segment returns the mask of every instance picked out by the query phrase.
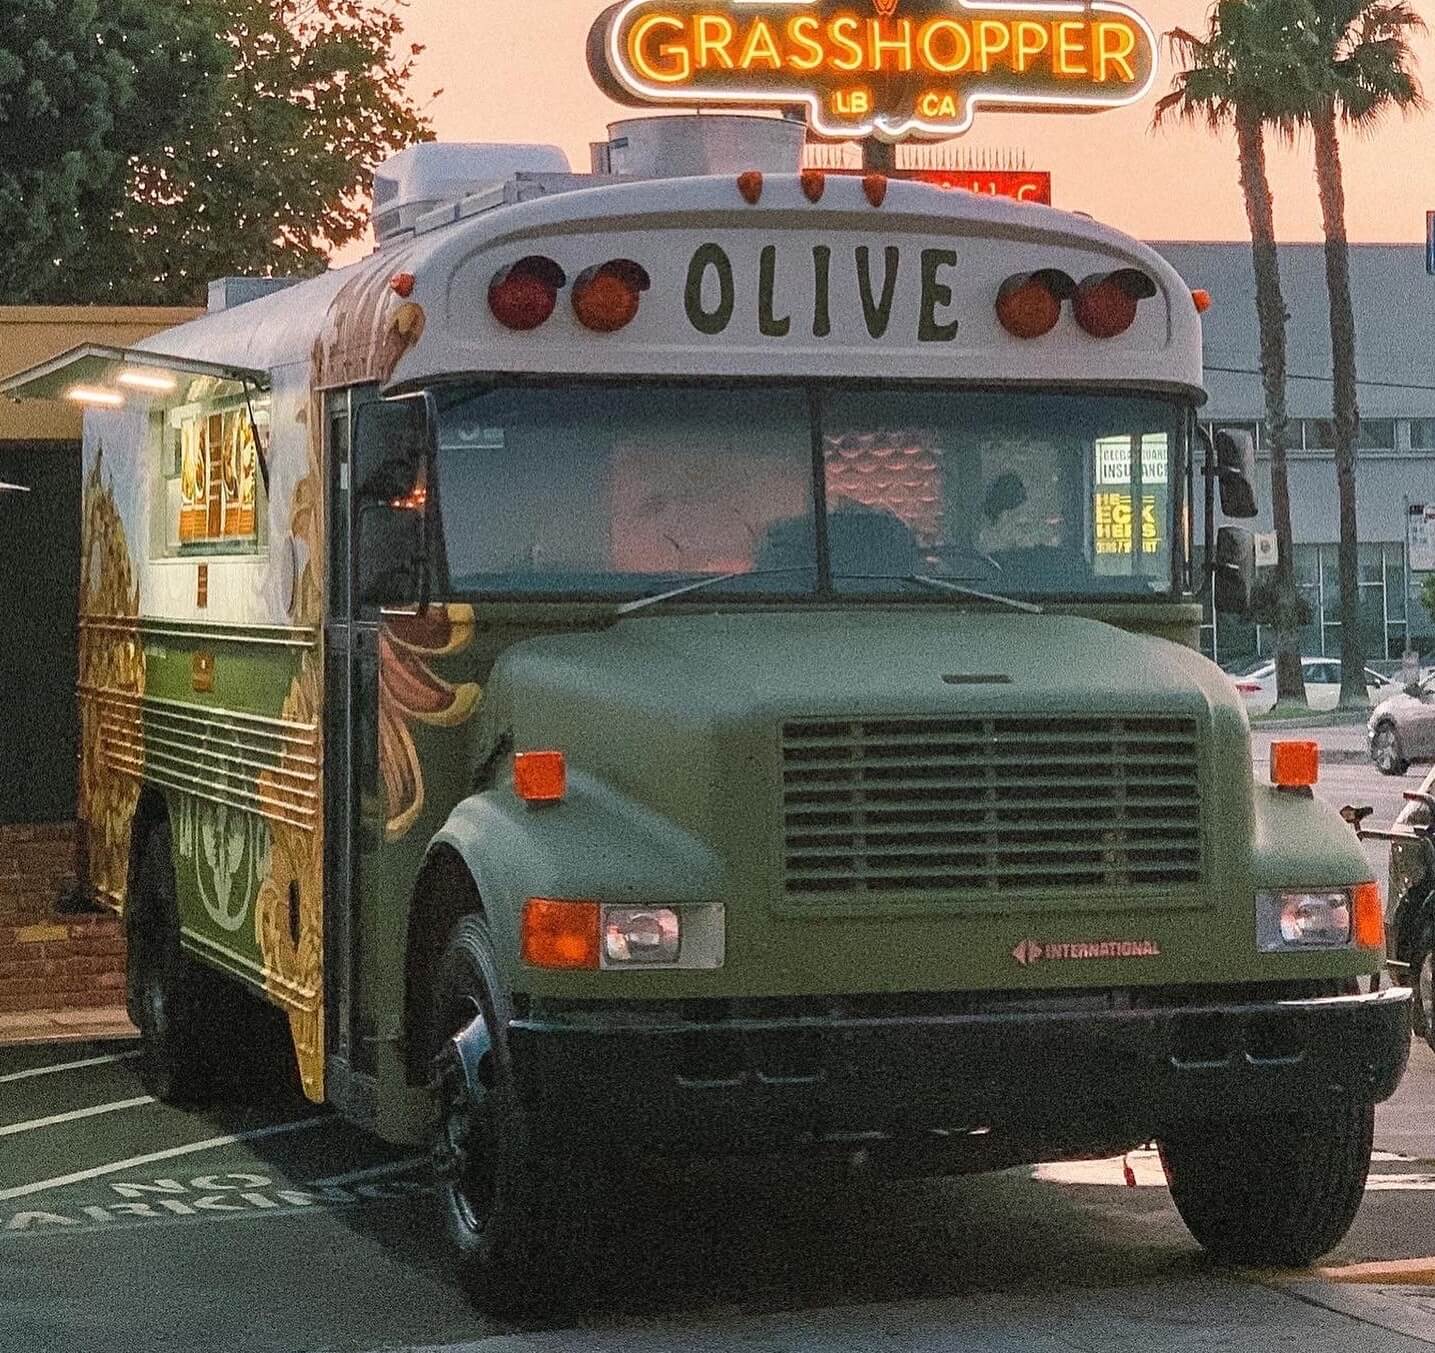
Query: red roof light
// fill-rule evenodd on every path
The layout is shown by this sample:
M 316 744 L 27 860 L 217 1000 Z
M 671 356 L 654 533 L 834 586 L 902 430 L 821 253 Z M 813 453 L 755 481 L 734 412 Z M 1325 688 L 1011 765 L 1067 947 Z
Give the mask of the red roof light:
M 1001 284 L 996 301 L 996 314 L 1003 328 L 1018 339 L 1032 339 L 1048 333 L 1059 321 L 1062 302 L 1073 295 L 1077 287 L 1071 277 L 1057 269 L 1043 269 L 1030 273 L 1018 274 L 1008 278 Z
M 1126 268 L 1107 273 L 1088 276 L 1077 286 L 1073 302 L 1073 310 L 1078 323 L 1087 333 L 1096 338 L 1111 338 L 1127 331 L 1135 321 L 1139 301 L 1155 296 L 1157 288 L 1154 280 L 1138 269 Z
M 489 306 L 496 319 L 507 328 L 519 331 L 528 331 L 538 328 L 551 316 L 556 305 L 557 291 L 566 284 L 566 275 L 558 264 L 542 256 L 527 256 L 497 272 L 490 283 L 488 294 Z

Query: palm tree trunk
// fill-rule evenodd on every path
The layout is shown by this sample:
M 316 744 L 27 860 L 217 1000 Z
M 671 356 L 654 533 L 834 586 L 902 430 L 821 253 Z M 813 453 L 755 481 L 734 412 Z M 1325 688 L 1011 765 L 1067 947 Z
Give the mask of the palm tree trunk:
M 1362 708 L 1368 703 L 1364 679 L 1365 662 L 1360 624 L 1356 492 L 1356 440 L 1359 420 L 1356 379 L 1355 327 L 1351 297 L 1342 170 L 1334 104 L 1326 104 L 1313 119 L 1316 175 L 1325 237 L 1324 249 L 1332 358 L 1335 465 L 1339 510 L 1339 566 L 1342 678 L 1339 702 L 1341 708 Z
M 1278 701 L 1306 702 L 1298 642 L 1299 600 L 1294 581 L 1292 532 L 1286 449 L 1288 432 L 1286 397 L 1286 312 L 1281 292 L 1271 196 L 1267 173 L 1262 125 L 1257 115 L 1241 109 L 1235 118 L 1242 190 L 1251 233 L 1263 388 L 1265 397 L 1265 433 L 1271 456 L 1272 507 L 1277 546 L 1275 577 L 1276 684 Z

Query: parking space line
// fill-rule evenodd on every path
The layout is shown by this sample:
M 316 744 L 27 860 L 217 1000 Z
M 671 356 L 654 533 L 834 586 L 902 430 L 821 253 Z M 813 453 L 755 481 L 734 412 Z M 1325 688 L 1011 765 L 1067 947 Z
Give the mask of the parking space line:
M 296 1131 L 323 1124 L 340 1121 L 328 1114 L 215 1137 L 146 1154 L 29 1184 L 0 1190 L 0 1201 L 5 1201 L 129 1170 L 142 1165 L 183 1156 L 207 1150 Z
M 388 1162 L 338 1175 L 311 1181 L 315 1186 L 334 1187 L 398 1176 L 409 1173 L 424 1163 L 424 1157 L 410 1157 L 398 1161 Z
M 0 1085 L 67 1071 L 120 1062 L 138 1057 L 138 1052 L 128 1052 L 119 1054 L 105 1055 L 46 1066 L 0 1075 Z
M 124 1100 L 97 1105 L 0 1127 L 0 1138 L 60 1124 L 150 1104 L 155 1102 L 153 1096 L 145 1095 Z

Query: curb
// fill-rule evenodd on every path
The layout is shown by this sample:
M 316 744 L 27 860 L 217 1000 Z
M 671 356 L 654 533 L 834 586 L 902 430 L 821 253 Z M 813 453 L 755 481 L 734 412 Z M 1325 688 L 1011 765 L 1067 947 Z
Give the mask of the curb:
M 1400 1285 L 1405 1286 L 1435 1286 L 1435 1256 L 1425 1258 L 1388 1261 L 1378 1261 L 1314 1269 L 1314 1274 L 1324 1280 L 1343 1283 Z

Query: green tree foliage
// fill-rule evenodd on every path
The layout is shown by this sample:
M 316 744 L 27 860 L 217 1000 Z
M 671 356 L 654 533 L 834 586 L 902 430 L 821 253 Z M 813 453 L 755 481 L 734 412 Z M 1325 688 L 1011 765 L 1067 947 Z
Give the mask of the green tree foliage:
M 69 295 L 73 264 L 96 222 L 111 212 L 133 156 L 162 143 L 179 127 L 182 108 L 202 106 L 226 59 L 205 0 L 0 0 L 0 302 L 11 303 Z
M 178 112 L 127 159 L 128 173 L 113 177 L 113 194 L 86 212 L 79 242 L 65 253 L 66 264 L 34 298 L 53 301 L 202 303 L 207 280 L 222 275 L 299 275 L 323 270 L 330 251 L 361 236 L 367 224 L 367 197 L 373 166 L 396 150 L 432 135 L 427 121 L 408 93 L 419 48 L 403 44 L 403 0 L 192 0 L 193 8 L 206 10 L 209 32 L 221 35 L 220 73 L 189 97 L 157 96 Z M 166 5 L 145 0 L 145 8 L 163 10 Z

